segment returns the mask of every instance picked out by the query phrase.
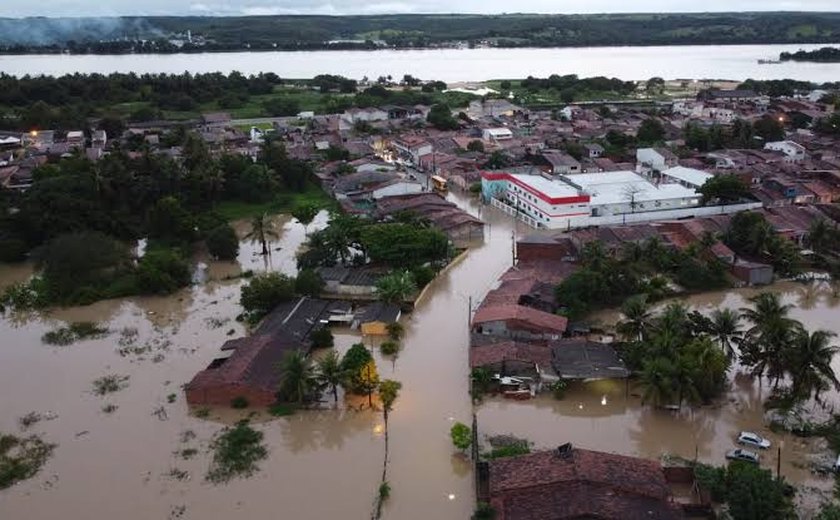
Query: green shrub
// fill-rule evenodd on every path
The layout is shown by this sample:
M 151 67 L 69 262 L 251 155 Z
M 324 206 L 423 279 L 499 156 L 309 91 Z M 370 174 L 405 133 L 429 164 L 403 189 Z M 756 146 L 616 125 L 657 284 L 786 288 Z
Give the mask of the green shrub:
M 54 451 L 55 445 L 46 443 L 38 436 L 32 436 L 24 438 L 0 433 L 0 490 L 8 488 L 20 481 L 26 480 L 35 476 Z
M 495 519 L 497 515 L 495 510 L 489 503 L 479 502 L 476 509 L 472 516 L 472 520 L 491 520 Z
M 295 408 L 289 404 L 283 403 L 276 403 L 269 408 L 269 414 L 275 417 L 280 417 L 292 415 L 295 413 Z
M 233 228 L 227 224 L 223 224 L 211 230 L 206 238 L 206 242 L 209 253 L 214 257 L 220 260 L 230 261 L 236 259 L 239 251 L 239 241 Z
M 310 269 L 301 270 L 295 280 L 295 292 L 300 295 L 316 297 L 320 295 L 324 286 L 324 282 L 318 273 Z
M 244 409 L 248 407 L 249 403 L 247 399 L 243 396 L 237 396 L 231 400 L 231 407 L 235 409 Z
M 561 379 L 551 384 L 550 389 L 554 398 L 558 400 L 562 400 L 565 396 L 565 393 L 568 386 L 567 382 Z
M 386 325 L 386 328 L 389 339 L 396 342 L 400 341 L 403 337 L 405 332 L 404 327 L 401 323 L 397 322 L 391 322 Z
M 212 442 L 213 458 L 210 469 L 206 477 L 212 483 L 225 483 L 237 477 L 249 477 L 258 470 L 257 462 L 265 458 L 269 452 L 263 444 L 263 433 L 255 430 L 249 426 L 247 421 L 241 421 L 235 426 L 224 429 L 218 437 Z
M 69 345 L 77 341 L 102 337 L 108 334 L 109 330 L 90 322 L 79 322 L 45 333 L 42 337 L 43 342 L 50 345 L 63 346 Z
M 450 429 L 450 436 L 455 447 L 462 451 L 466 451 L 472 444 L 472 432 L 471 428 L 464 424 L 457 421 Z
M 262 317 L 279 304 L 294 298 L 295 293 L 293 280 L 282 274 L 273 272 L 254 276 L 249 283 L 242 288 L 240 302 L 246 312 L 253 316 Z
M 380 352 L 384 355 L 390 356 L 398 353 L 400 346 L 396 341 L 389 340 L 384 342 L 380 345 Z
M 140 261 L 137 268 L 137 288 L 144 294 L 170 294 L 181 288 L 191 284 L 191 271 L 189 265 L 177 251 L 170 249 L 148 251 Z

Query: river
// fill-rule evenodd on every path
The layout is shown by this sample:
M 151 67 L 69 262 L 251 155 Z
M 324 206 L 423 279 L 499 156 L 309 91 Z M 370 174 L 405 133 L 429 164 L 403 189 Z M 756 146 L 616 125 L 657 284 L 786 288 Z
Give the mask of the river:
M 19 432 L 18 418 L 30 412 L 55 413 L 57 418 L 36 423 L 30 430 L 59 445 L 39 475 L 0 493 L 0 519 L 90 518 L 153 519 L 294 518 L 304 520 L 369 518 L 381 471 L 383 448 L 381 413 L 357 409 L 359 399 L 342 400 L 338 409 L 297 413 L 277 420 L 258 413 L 254 426 L 264 433 L 269 455 L 255 476 L 218 487 L 203 481 L 210 459 L 208 446 L 214 434 L 249 411 L 213 410 L 208 418 L 197 418 L 187 407 L 180 387 L 215 357 L 229 333 L 241 336 L 244 328 L 233 319 L 240 311 L 238 301 L 242 280 L 223 280 L 243 269 L 275 269 L 294 274 L 294 254 L 304 239 L 304 228 L 287 218 L 277 217 L 283 232 L 272 245 L 273 254 L 268 266 L 245 241 L 236 264 L 222 264 L 198 258 L 206 266 L 207 281 L 168 297 L 129 298 L 37 315 L 5 316 L 0 322 L 0 431 Z M 487 222 L 486 240 L 433 282 L 426 296 L 407 319 L 402 351 L 395 361 L 375 355 L 381 377 L 399 380 L 404 385 L 390 418 L 390 498 L 385 504 L 384 519 L 428 518 L 462 520 L 469 517 L 474 501 L 471 465 L 455 454 L 448 433 L 454 421 L 469 423 L 473 409 L 468 394 L 468 304 L 479 301 L 511 263 L 511 235 L 530 231 L 492 209 L 483 210 L 468 197 L 452 192 L 450 199 Z M 583 447 L 655 458 L 666 452 L 719 464 L 740 428 L 764 432 L 758 384 L 736 377 L 727 399 L 719 406 L 676 415 L 643 407 L 632 391 L 626 395 L 623 386 L 602 382 L 571 389 L 563 402 L 544 397 L 524 403 L 489 398 L 476 408 L 481 434 L 516 433 L 547 449 L 567 441 Z M 809 324 L 840 332 L 834 292 L 797 285 L 779 285 L 786 301 L 799 305 L 794 315 Z M 790 481 L 831 492 L 832 480 L 816 478 L 801 467 L 813 446 L 788 436 L 771 435 L 774 441 L 785 440 L 782 472 Z M 63 323 L 82 320 L 99 321 L 114 331 L 109 337 L 62 347 L 42 345 L 41 334 Z M 743 305 L 747 290 L 691 298 L 688 303 L 700 309 Z M 129 376 L 128 387 L 106 398 L 93 395 L 91 381 L 110 373 Z M 0 266 L 0 287 L 27 277 L 28 266 Z M 360 338 L 347 330 L 336 334 L 336 347 L 341 353 Z M 199 449 L 196 457 L 185 461 L 176 453 L 186 448 Z M 133 340 L 118 332 L 127 327 L 138 330 Z M 188 472 L 186 479 L 173 478 L 172 469 Z M 309 229 L 326 225 L 323 212 Z M 119 407 L 110 414 L 101 410 L 107 402 Z M 773 468 L 772 453 L 763 464 Z
M 273 72 L 284 78 L 311 78 L 319 74 L 336 74 L 357 79 L 391 75 L 394 79 L 410 74 L 420 78 L 447 81 L 481 81 L 503 78 L 545 77 L 552 74 L 576 74 L 582 77 L 603 75 L 628 80 L 643 80 L 651 77 L 730 80 L 791 78 L 821 83 L 840 80 L 840 64 L 827 64 L 796 62 L 759 66 L 757 59 L 777 58 L 782 51 L 812 50 L 826 45 L 782 45 L 617 47 L 497 49 L 493 48 L 424 50 L 256 52 L 155 55 L 0 55 L 0 72 L 16 76 L 122 72 L 149 73 L 198 73 L 239 71 L 245 74 Z

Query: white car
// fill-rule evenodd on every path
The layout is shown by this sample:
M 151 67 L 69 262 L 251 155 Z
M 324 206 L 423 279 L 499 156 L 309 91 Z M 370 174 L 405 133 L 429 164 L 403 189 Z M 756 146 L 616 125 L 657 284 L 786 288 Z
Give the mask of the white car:
M 754 452 L 745 449 L 737 448 L 726 453 L 726 458 L 730 460 L 743 461 L 758 464 L 760 458 L 758 454 Z
M 764 438 L 753 432 L 743 431 L 738 436 L 737 442 L 742 445 L 750 446 L 755 448 L 766 449 L 770 448 L 771 444 L 769 440 Z

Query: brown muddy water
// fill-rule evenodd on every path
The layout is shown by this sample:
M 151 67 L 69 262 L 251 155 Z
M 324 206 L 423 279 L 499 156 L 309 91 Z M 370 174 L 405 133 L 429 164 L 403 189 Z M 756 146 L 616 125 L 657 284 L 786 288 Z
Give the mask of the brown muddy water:
M 298 519 L 369 518 L 380 477 L 383 452 L 382 413 L 358 408 L 364 399 L 340 400 L 339 406 L 278 418 L 257 414 L 254 426 L 264 433 L 269 454 L 254 477 L 215 487 L 203 480 L 210 460 L 207 446 L 215 433 L 250 411 L 212 410 L 209 418 L 199 418 L 187 407 L 180 387 L 214 358 L 225 339 L 245 333 L 235 319 L 242 280 L 229 278 L 245 270 L 295 272 L 294 254 L 305 239 L 303 226 L 278 216 L 279 238 L 272 243 L 272 257 L 267 261 L 257 254 L 258 245 L 243 243 L 237 263 L 216 263 L 199 254 L 197 279 L 206 281 L 166 298 L 132 298 L 36 315 L 4 317 L 0 324 L 0 431 L 19 432 L 18 418 L 32 411 L 58 415 L 29 428 L 59 446 L 38 476 L 0 493 L 0 519 L 117 518 L 132 520 L 183 518 L 293 518 Z M 434 282 L 414 313 L 405 319 L 406 336 L 397 359 L 377 357 L 380 377 L 401 380 L 403 387 L 390 419 L 390 498 L 384 509 L 384 518 L 466 519 L 473 509 L 474 496 L 471 466 L 453 453 L 448 431 L 455 420 L 470 424 L 472 409 L 468 395 L 468 301 L 478 302 L 512 262 L 512 234 L 517 224 L 492 210 L 485 210 L 486 240 Z M 512 433 L 529 438 L 540 448 L 571 441 L 582 447 L 649 457 L 670 453 L 718 464 L 741 428 L 767 433 L 761 419 L 761 396 L 758 384 L 736 377 L 728 400 L 721 406 L 674 415 L 645 408 L 622 384 L 599 382 L 571 389 L 563 402 L 542 397 L 525 403 L 490 399 L 477 407 L 481 434 Z M 826 290 L 783 284 L 785 299 L 799 305 L 794 314 L 808 325 L 840 331 L 835 298 Z M 107 323 L 112 332 L 108 337 L 58 348 L 41 343 L 43 333 L 73 320 Z M 782 474 L 793 482 L 830 489 L 832 481 L 819 479 L 800 468 L 810 447 L 793 437 L 769 435 L 775 441 L 784 440 Z M 92 381 L 106 374 L 130 376 L 125 390 L 102 397 L 92 394 Z M 743 305 L 744 290 L 689 299 L 698 308 Z M 32 272 L 28 266 L 0 266 L 0 286 L 25 279 Z M 337 331 L 336 344 L 341 353 L 360 338 L 350 331 Z M 480 207 L 468 199 L 452 193 L 449 197 L 476 215 Z M 176 453 L 188 448 L 199 449 L 195 457 L 186 461 Z M 324 226 L 327 215 L 321 214 L 309 230 Z M 183 480 L 172 475 L 174 468 L 189 473 Z M 101 411 L 107 403 L 118 406 L 111 414 Z M 772 453 L 763 464 L 775 467 Z M 246 234 L 247 222 L 236 228 Z M 520 223 L 517 233 L 529 232 Z

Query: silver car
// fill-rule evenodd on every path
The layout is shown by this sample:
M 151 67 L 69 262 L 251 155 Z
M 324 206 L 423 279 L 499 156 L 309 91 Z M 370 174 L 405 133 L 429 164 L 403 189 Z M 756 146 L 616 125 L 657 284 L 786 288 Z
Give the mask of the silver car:
M 726 458 L 730 460 L 743 461 L 758 464 L 760 459 L 759 455 L 752 451 L 744 449 L 738 448 L 726 453 Z
M 739 444 L 761 449 L 770 449 L 771 443 L 768 439 L 764 438 L 753 432 L 743 431 L 739 435 L 737 441 Z

